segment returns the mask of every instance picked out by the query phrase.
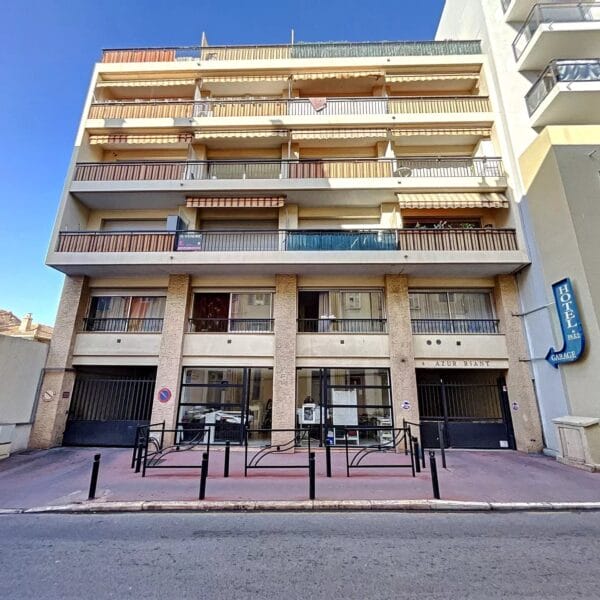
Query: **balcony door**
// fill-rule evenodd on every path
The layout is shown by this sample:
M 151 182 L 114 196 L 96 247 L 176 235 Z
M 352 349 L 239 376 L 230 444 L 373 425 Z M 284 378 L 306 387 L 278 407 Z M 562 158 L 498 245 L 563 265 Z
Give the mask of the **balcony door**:
M 193 310 L 193 321 L 196 331 L 209 332 L 227 332 L 230 307 L 230 293 L 214 292 L 216 293 L 200 293 L 194 295 Z

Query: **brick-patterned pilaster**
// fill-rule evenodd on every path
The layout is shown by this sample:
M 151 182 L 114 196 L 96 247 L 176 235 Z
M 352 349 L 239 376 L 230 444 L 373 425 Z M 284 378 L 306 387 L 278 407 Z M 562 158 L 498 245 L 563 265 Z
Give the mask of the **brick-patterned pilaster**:
M 76 276 L 65 278 L 60 302 L 41 387 L 35 419 L 29 442 L 31 448 L 47 448 L 61 444 L 64 431 L 75 378 L 72 368 L 72 353 L 76 335 L 79 330 L 87 308 L 89 296 L 87 277 Z
M 519 410 L 510 410 L 515 434 L 517 449 L 526 452 L 540 452 L 543 448 L 541 422 L 528 363 L 521 360 L 527 358 L 528 354 L 525 336 L 523 329 L 521 317 L 516 316 L 520 310 L 517 285 L 515 277 L 511 275 L 501 275 L 496 278 L 495 297 L 496 308 L 501 325 L 501 331 L 506 337 L 506 344 L 508 348 L 509 367 L 506 378 L 507 389 L 511 407 L 516 403 Z
M 295 275 L 276 275 L 276 291 L 274 301 L 274 335 L 275 333 L 272 425 L 273 429 L 293 429 L 295 424 L 296 353 L 297 308 L 297 281 Z M 274 433 L 271 440 L 275 444 L 281 444 L 289 441 L 292 436 L 288 433 Z
M 387 275 L 385 279 L 385 288 L 390 352 L 390 363 L 392 398 L 395 426 L 400 427 L 404 419 L 413 423 L 419 423 L 419 413 L 416 376 L 411 324 L 407 277 L 398 275 Z M 419 436 L 418 428 L 413 428 L 413 434 Z M 408 409 L 403 407 L 406 401 L 410 404 Z
M 160 349 L 159 354 L 155 390 L 152 409 L 151 422 L 156 423 L 164 421 L 167 429 L 172 429 L 176 424 L 179 398 L 181 374 L 181 362 L 183 347 L 183 336 L 187 329 L 188 307 L 190 295 L 190 275 L 171 275 L 169 279 Z M 161 403 L 158 398 L 158 391 L 163 388 L 169 388 L 172 394 L 171 399 L 165 403 Z M 172 435 L 165 439 L 165 444 L 171 444 Z

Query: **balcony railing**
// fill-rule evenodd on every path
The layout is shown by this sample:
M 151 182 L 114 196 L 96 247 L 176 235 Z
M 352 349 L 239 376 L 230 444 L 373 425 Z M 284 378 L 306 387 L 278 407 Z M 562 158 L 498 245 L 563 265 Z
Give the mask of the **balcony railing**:
M 298 332 L 303 333 L 338 333 L 383 334 L 387 332 L 387 323 L 386 319 L 374 319 L 370 318 L 360 319 L 354 319 L 322 318 L 320 319 L 298 319 Z
M 188 331 L 191 333 L 272 333 L 274 329 L 274 320 L 269 318 L 258 319 L 238 318 L 233 319 L 223 318 L 193 318 L 188 320 Z
M 567 23 L 600 21 L 600 4 L 592 2 L 578 2 L 576 3 L 544 3 L 536 4 L 528 16 L 526 21 L 517 35 L 513 43 L 513 49 L 516 60 L 519 60 L 541 24 L 552 23 Z
M 534 84 L 526 96 L 526 103 L 530 115 L 532 115 L 557 84 L 561 82 L 600 82 L 600 59 L 587 59 L 585 60 L 560 60 L 554 61 L 546 68 L 542 74 Z
M 413 334 L 457 334 L 461 335 L 478 334 L 499 334 L 499 321 L 492 319 L 413 319 L 411 320 Z
M 165 118 L 247 117 L 362 115 L 457 113 L 483 113 L 491 110 L 488 96 L 468 96 L 410 97 L 362 97 L 328 98 L 324 107 L 317 110 L 309 100 L 304 98 L 278 99 L 238 99 L 193 101 L 181 100 L 161 100 L 135 101 L 121 100 L 96 102 L 90 106 L 89 119 Z
M 481 54 L 481 43 L 477 40 L 459 40 L 455 41 L 428 41 L 348 42 L 304 43 L 273 45 L 217 46 L 198 46 L 151 48 L 107 49 L 103 51 L 102 62 L 161 62 L 213 60 L 261 60 L 284 59 L 381 57 L 467 55 Z
M 93 318 L 89 317 L 83 319 L 83 331 L 88 332 L 108 332 L 149 333 L 161 333 L 163 325 L 163 318 Z
M 370 251 L 485 252 L 517 251 L 518 247 L 515 229 L 426 229 L 340 230 L 205 231 L 153 232 L 60 232 L 57 252 L 135 252 L 139 253 L 166 252 L 200 252 L 211 253 L 234 252 L 361 251 Z M 169 236 L 170 245 L 165 244 L 165 236 Z
M 503 177 L 504 173 L 501 159 L 481 157 L 416 158 L 401 158 L 290 160 L 245 160 L 175 161 L 132 161 L 93 163 L 77 163 L 73 181 L 168 181 L 254 179 L 299 179 L 421 177 Z

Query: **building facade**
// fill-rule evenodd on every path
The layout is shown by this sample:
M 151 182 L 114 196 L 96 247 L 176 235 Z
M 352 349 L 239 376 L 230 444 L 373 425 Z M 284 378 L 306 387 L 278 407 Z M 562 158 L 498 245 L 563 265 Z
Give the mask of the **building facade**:
M 593 470 L 600 468 L 600 405 L 593 391 L 600 385 L 600 356 L 594 346 L 599 334 L 600 269 L 595 229 L 600 219 L 598 176 L 600 169 L 600 116 L 597 99 L 600 87 L 600 2 L 537 2 L 530 0 L 447 0 L 437 35 L 438 39 L 479 37 L 490 62 L 490 72 L 501 113 L 502 151 L 514 174 L 513 193 L 519 207 L 532 264 L 518 274 L 518 281 L 521 295 L 521 313 L 527 333 L 532 369 L 540 407 L 547 451 L 567 463 Z M 546 359 L 550 348 L 560 349 L 563 344 L 563 332 L 551 286 L 566 277 L 570 278 L 576 295 L 586 340 L 586 349 L 576 362 L 553 366 Z
M 452 447 L 542 450 L 542 435 L 520 310 L 516 274 L 530 263 L 510 172 L 504 164 L 501 107 L 490 93 L 492 69 L 477 40 L 454 42 L 308 43 L 274 46 L 213 46 L 105 51 L 93 74 L 46 262 L 66 275 L 31 444 L 41 448 L 62 443 L 131 444 L 136 424 L 151 422 L 190 430 L 210 424 L 214 442 L 286 441 L 290 429 L 303 428 L 319 443 L 341 443 L 344 428 L 356 426 L 352 443 L 368 443 L 380 435 L 360 428 L 420 423 L 423 443 L 436 446 L 439 427 Z

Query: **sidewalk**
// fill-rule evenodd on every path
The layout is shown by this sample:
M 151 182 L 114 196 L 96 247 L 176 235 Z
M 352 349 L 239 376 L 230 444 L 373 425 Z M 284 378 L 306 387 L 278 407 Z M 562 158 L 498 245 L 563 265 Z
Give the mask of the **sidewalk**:
M 131 451 L 127 449 L 103 448 L 56 448 L 51 450 L 19 454 L 0 462 L 0 509 L 26 509 L 43 506 L 55 506 L 86 502 L 93 455 L 99 451 L 102 455 L 96 502 L 192 502 L 198 499 L 200 469 L 149 469 L 145 478 L 130 469 Z M 448 501 L 496 503 L 585 502 L 600 502 L 600 476 L 560 464 L 549 457 L 508 452 L 451 451 L 447 453 L 448 470 L 442 469 L 439 452 L 437 456 L 441 499 Z M 231 502 L 246 502 L 248 508 L 257 508 L 256 502 L 302 502 L 308 500 L 308 478 L 306 469 L 288 469 L 285 465 L 306 463 L 306 452 L 272 457 L 268 464 L 278 464 L 283 468 L 251 471 L 244 477 L 244 452 L 238 448 L 231 450 L 230 478 L 223 478 L 224 454 L 223 449 L 211 448 L 206 501 L 232 507 Z M 342 501 L 387 502 L 401 500 L 429 500 L 433 498 L 429 466 L 413 479 L 410 469 L 377 468 L 352 471 L 350 478 L 346 477 L 345 453 L 334 450 L 332 454 L 333 478 L 326 478 L 325 453 L 317 452 L 316 500 L 329 502 L 334 509 Z M 168 464 L 191 462 L 200 464 L 201 452 L 193 451 L 168 456 Z M 408 462 L 403 454 L 379 454 L 368 460 L 388 465 Z

